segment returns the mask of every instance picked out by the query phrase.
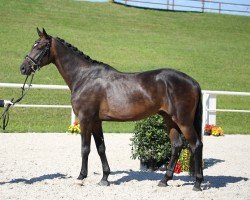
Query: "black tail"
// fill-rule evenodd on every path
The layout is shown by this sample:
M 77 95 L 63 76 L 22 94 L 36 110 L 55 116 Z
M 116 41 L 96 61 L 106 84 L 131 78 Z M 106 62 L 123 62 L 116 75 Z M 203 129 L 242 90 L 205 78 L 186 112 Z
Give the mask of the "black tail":
M 198 104 L 196 110 L 194 121 L 194 123 L 193 124 L 198 136 L 199 140 L 202 140 L 202 115 L 203 111 L 202 108 L 203 110 L 202 101 L 202 95 L 200 87 L 199 90 L 199 97 Z M 194 168 L 195 164 L 194 166 L 194 157 L 192 153 L 191 153 L 189 165 L 189 172 L 191 176 L 194 176 L 194 170 L 195 172 Z
M 201 141 L 202 133 L 202 115 L 203 111 L 202 108 L 203 110 L 202 103 L 202 94 L 200 88 L 199 91 L 199 97 L 198 104 L 196 110 L 194 122 L 194 127 L 198 135 L 198 137 Z

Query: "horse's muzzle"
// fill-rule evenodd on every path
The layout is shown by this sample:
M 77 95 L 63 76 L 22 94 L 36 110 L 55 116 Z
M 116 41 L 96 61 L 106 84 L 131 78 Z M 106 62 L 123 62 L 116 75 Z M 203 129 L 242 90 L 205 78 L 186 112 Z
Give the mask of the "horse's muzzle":
M 31 73 L 31 69 L 23 64 L 20 66 L 20 71 L 22 75 L 30 75 Z

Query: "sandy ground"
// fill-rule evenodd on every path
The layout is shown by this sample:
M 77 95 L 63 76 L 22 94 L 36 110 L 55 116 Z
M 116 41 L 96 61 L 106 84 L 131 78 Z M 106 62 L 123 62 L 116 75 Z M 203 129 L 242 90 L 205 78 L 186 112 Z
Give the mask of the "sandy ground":
M 105 134 L 105 138 L 107 149 L 107 155 L 110 166 L 112 172 L 109 178 L 111 185 L 107 187 L 97 185 L 102 176 L 101 163 L 93 141 L 91 151 L 89 158 L 89 176 L 85 181 L 83 186 L 76 185 L 74 182 L 79 173 L 81 165 L 80 142 L 80 135 L 58 134 L 28 134 L 0 134 L 0 199 L 45 200 L 70 199 L 74 200 L 81 199 L 109 199 L 107 200 L 134 199 L 208 199 L 250 199 L 250 161 L 249 157 L 250 149 L 250 136 L 236 135 L 222 137 L 204 136 L 204 158 L 207 168 L 204 170 L 205 180 L 202 185 L 203 191 L 199 192 L 192 191 L 193 183 L 193 179 L 185 173 L 175 175 L 174 180 L 169 182 L 170 186 L 163 188 L 157 186 L 158 181 L 162 178 L 163 172 L 141 172 L 139 169 L 139 160 L 131 160 L 131 148 L 130 143 L 131 134 Z

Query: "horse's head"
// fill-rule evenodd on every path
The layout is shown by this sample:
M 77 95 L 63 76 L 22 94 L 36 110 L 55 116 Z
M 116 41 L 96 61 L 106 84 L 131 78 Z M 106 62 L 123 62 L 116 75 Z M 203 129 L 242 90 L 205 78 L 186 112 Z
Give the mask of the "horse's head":
M 39 38 L 32 47 L 31 51 L 25 56 L 25 60 L 23 62 L 20 67 L 20 70 L 23 75 L 29 75 L 37 70 L 38 70 L 45 65 L 51 63 L 51 57 L 50 50 L 52 37 L 48 35 L 44 29 L 43 29 L 42 33 L 37 27 L 37 32 L 39 36 Z

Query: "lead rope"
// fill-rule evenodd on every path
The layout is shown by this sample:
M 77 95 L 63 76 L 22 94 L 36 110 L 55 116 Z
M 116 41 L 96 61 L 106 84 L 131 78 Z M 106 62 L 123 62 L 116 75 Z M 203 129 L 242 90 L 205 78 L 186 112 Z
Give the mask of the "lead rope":
M 31 88 L 34 75 L 34 73 L 32 73 L 30 81 L 28 85 L 28 87 L 26 90 L 25 87 L 26 83 L 28 79 L 29 75 L 27 75 L 23 85 L 21 88 L 21 96 L 16 100 L 15 101 L 13 97 L 11 100 L 12 104 L 8 104 L 4 110 L 2 116 L 1 114 L 0 120 L 2 120 L 2 126 L 0 126 L 4 131 L 8 125 L 9 121 L 9 108 L 22 100 L 27 93 L 30 88 Z

